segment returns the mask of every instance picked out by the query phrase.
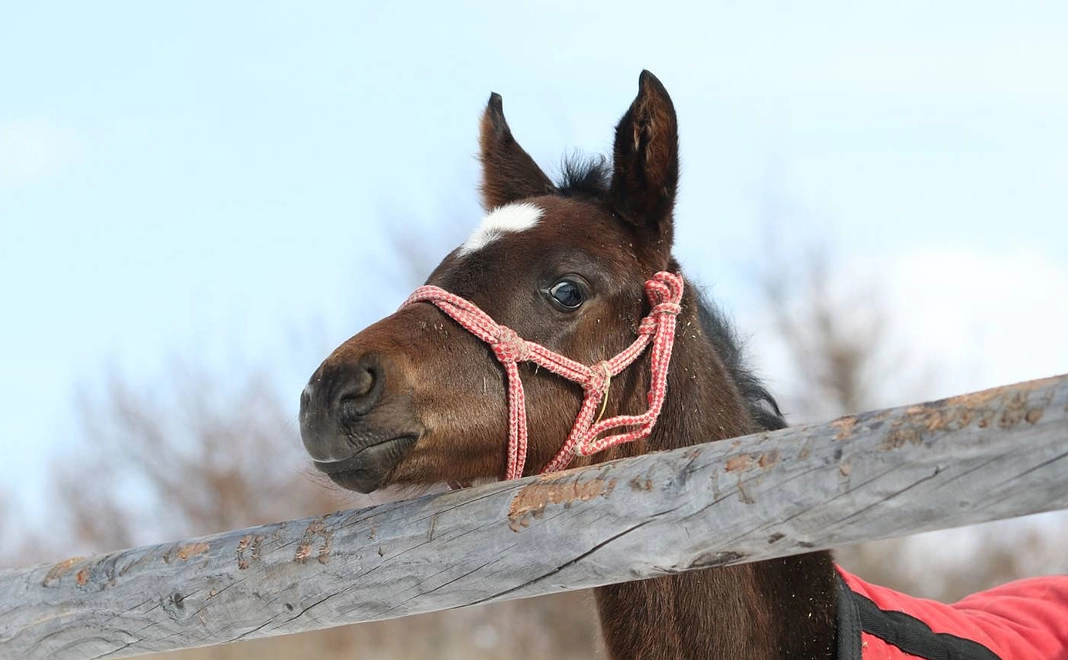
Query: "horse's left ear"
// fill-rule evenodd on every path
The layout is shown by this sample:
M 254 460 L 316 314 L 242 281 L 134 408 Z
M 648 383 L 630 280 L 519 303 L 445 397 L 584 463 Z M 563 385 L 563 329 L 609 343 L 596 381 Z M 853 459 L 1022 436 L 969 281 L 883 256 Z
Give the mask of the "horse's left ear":
M 659 80 L 647 70 L 640 74 L 638 95 L 616 128 L 611 195 L 614 206 L 624 219 L 640 227 L 646 227 L 656 232 L 656 240 L 670 248 L 672 232 L 672 214 L 676 194 L 679 171 L 677 121 L 672 102 L 666 90 Z

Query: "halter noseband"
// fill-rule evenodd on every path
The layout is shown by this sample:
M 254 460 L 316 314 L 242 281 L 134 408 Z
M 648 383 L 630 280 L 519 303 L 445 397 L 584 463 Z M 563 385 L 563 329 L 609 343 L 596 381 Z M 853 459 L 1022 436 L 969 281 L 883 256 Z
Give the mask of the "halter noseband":
M 489 345 L 507 374 L 509 417 L 509 427 L 506 480 L 522 478 L 527 452 L 527 423 L 524 391 L 518 368 L 518 362 L 532 362 L 563 378 L 580 384 L 584 390 L 584 398 L 572 430 L 562 447 L 540 472 L 547 473 L 565 469 L 575 455 L 588 456 L 613 446 L 647 437 L 654 427 L 666 396 L 666 381 L 683 290 L 683 278 L 679 275 L 661 270 L 645 283 L 645 293 L 653 309 L 639 324 L 637 340 L 611 359 L 586 366 L 518 336 L 516 332 L 496 322 L 470 301 L 435 286 L 424 286 L 416 289 L 401 307 L 420 302 L 430 302 L 473 335 Z M 638 358 L 651 342 L 651 380 L 647 396 L 648 409 L 640 415 L 622 415 L 602 420 L 610 381 Z M 603 437 L 602 433 L 617 428 L 628 428 L 632 430 Z

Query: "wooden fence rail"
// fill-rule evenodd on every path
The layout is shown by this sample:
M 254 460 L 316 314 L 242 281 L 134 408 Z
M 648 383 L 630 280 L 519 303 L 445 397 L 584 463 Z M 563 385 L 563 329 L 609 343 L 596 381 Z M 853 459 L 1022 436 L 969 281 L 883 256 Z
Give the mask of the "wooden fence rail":
M 112 658 L 312 630 L 494 601 L 533 596 L 728 564 L 766 559 L 874 539 L 981 522 L 1068 507 L 1068 375 L 933 402 L 846 417 L 830 423 L 788 429 L 430 497 L 34 567 L 0 572 L 0 658 L 71 659 Z

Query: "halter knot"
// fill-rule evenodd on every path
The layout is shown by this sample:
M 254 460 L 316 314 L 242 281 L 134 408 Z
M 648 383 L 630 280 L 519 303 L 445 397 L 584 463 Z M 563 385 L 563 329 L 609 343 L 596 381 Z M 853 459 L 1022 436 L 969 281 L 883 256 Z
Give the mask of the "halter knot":
M 677 303 L 669 301 L 665 301 L 657 304 L 652 309 L 650 313 L 650 317 L 677 316 L 681 311 L 681 305 Z
M 606 395 L 611 382 L 612 374 L 611 365 L 609 361 L 601 361 L 592 366 L 586 379 L 582 384 L 586 391 L 595 393 L 599 395 Z
M 488 342 L 500 362 L 505 363 L 514 363 L 524 361 L 528 358 L 529 352 L 528 342 L 524 341 L 513 329 L 500 325 L 497 329 L 496 335 Z
M 681 306 L 677 303 L 669 301 L 665 301 L 654 305 L 648 315 L 641 320 L 637 331 L 639 335 L 655 335 L 661 322 L 663 317 L 676 317 L 681 311 Z

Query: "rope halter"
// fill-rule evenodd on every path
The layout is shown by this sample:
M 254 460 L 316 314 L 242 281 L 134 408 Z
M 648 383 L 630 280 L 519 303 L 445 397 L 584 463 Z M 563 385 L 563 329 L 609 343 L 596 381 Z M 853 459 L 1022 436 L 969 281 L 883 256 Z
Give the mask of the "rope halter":
M 522 478 L 526 460 L 528 434 L 524 391 L 518 368 L 519 362 L 532 362 L 563 378 L 580 384 L 584 391 L 583 401 L 570 435 L 555 456 L 542 468 L 541 474 L 565 469 L 575 455 L 589 456 L 613 446 L 645 438 L 651 433 L 665 400 L 668 368 L 675 338 L 676 321 L 683 292 L 683 278 L 679 275 L 661 270 L 645 283 L 645 293 L 653 309 L 639 324 L 636 341 L 611 359 L 586 366 L 535 343 L 522 339 L 515 331 L 498 323 L 470 301 L 435 286 L 422 286 L 414 291 L 400 308 L 421 302 L 431 303 L 473 335 L 488 345 L 506 372 L 509 421 L 506 480 Z M 638 415 L 622 415 L 602 420 L 611 379 L 630 366 L 652 343 L 651 358 L 651 380 L 647 396 L 648 410 Z M 602 435 L 614 429 L 623 429 L 614 435 Z

